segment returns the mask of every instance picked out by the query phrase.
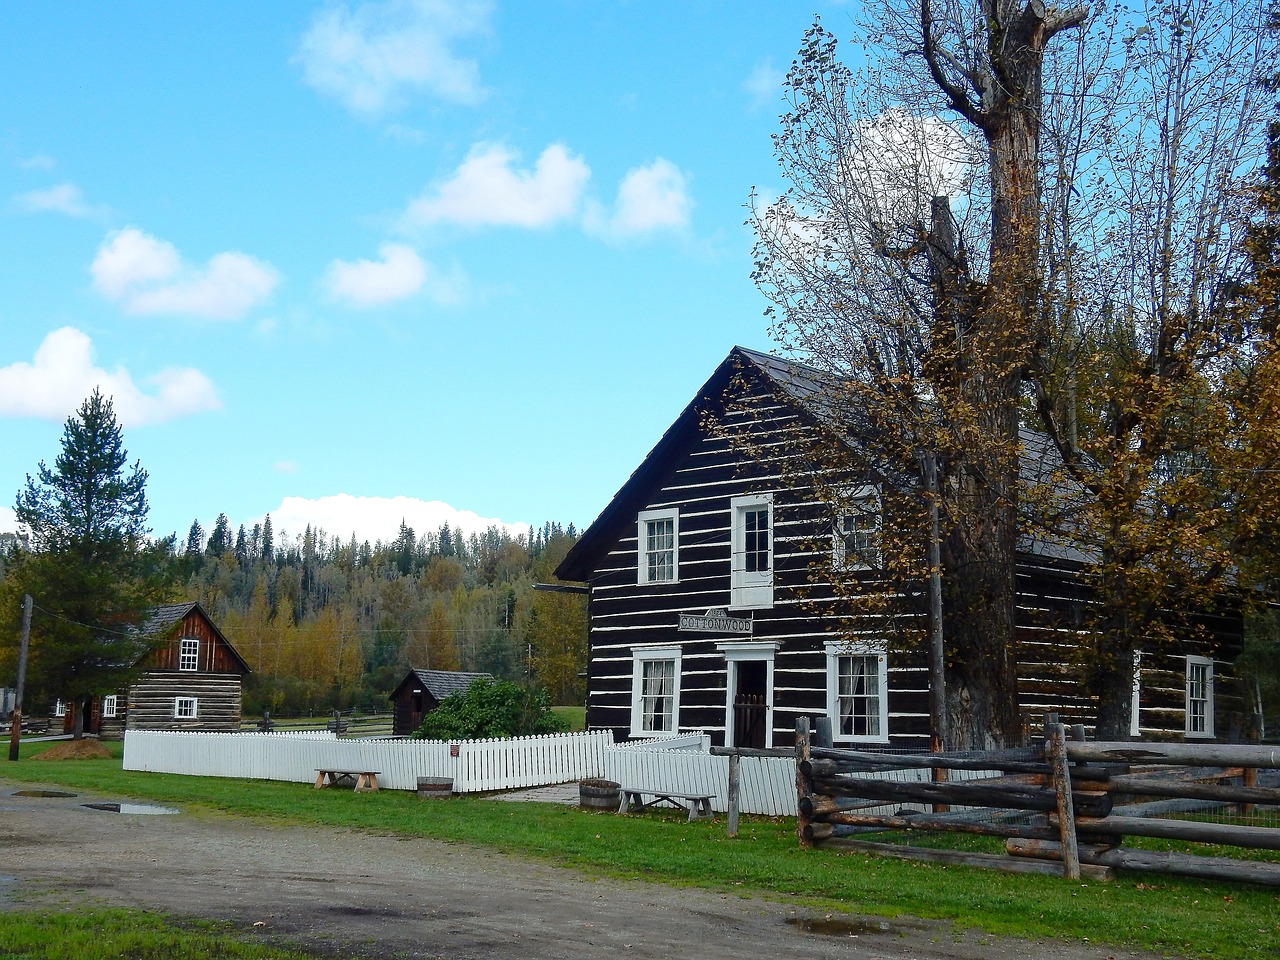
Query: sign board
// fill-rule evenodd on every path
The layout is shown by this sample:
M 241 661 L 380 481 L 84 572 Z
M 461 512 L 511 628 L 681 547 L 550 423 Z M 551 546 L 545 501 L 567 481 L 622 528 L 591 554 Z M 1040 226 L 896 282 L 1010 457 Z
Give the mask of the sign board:
M 714 608 L 706 611 L 705 615 L 691 614 L 679 614 L 678 632 L 683 632 L 752 635 L 753 623 L 752 619 L 729 617 L 725 608 Z

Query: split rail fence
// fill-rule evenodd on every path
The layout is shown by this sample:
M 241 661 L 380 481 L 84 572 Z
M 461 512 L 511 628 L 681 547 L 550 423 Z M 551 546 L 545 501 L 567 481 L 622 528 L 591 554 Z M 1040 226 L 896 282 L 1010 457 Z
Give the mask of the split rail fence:
M 806 718 L 797 723 L 796 765 L 797 829 L 802 845 L 850 847 L 888 855 L 1040 873 L 1059 873 L 1070 879 L 1107 876 L 1116 868 L 1280 885 L 1280 863 L 1123 846 L 1128 836 L 1276 851 L 1280 845 L 1280 747 L 1253 745 L 1092 742 L 1068 739 L 1061 723 L 1047 722 L 1043 747 L 976 754 L 891 755 L 814 746 Z M 889 831 L 965 833 L 1005 838 L 1005 855 L 859 841 L 856 836 Z M 928 772 L 928 779 L 907 782 L 889 777 L 905 768 Z M 979 779 L 951 780 L 951 772 Z

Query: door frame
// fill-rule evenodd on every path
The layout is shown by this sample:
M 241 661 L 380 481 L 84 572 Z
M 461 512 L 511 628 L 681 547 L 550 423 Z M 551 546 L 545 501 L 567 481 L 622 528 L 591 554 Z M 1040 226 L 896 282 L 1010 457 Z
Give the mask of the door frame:
M 732 747 L 735 732 L 734 703 L 738 690 L 738 664 L 743 661 L 764 661 L 766 665 L 765 720 L 765 749 L 773 748 L 774 685 L 775 659 L 780 643 L 776 641 L 728 641 L 717 643 L 717 648 L 726 659 L 725 738 L 725 747 Z

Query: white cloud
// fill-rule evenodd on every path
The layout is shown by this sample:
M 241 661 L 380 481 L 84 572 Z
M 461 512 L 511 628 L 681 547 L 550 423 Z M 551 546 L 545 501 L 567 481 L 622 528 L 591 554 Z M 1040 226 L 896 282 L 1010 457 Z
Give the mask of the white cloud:
M 459 509 L 440 501 L 426 501 L 409 497 L 359 497 L 343 493 L 319 498 L 285 497 L 279 507 L 270 511 L 274 531 L 282 538 L 300 536 L 308 524 L 344 541 L 348 540 L 353 532 L 359 541 L 393 541 L 397 535 L 402 520 L 420 535 L 438 530 L 446 521 L 454 531 L 461 530 L 466 534 L 479 533 L 493 526 L 508 530 L 513 536 L 527 534 L 529 525 L 480 516 L 471 511 Z
M 45 189 L 30 191 L 19 195 L 15 198 L 20 207 L 31 212 L 55 212 L 78 218 L 97 216 L 103 209 L 86 203 L 78 186 L 68 182 Z
M 187 264 L 172 244 L 130 227 L 110 233 L 104 240 L 90 268 L 97 290 L 132 314 L 183 314 L 218 319 L 238 318 L 255 305 L 268 297 L 279 281 L 279 275 L 269 264 L 238 252 L 226 252 L 215 255 L 200 269 Z
M 388 243 L 379 248 L 380 260 L 333 261 L 326 272 L 323 285 L 331 296 L 357 308 L 374 308 L 412 297 L 423 291 L 434 302 L 441 305 L 457 304 L 465 299 L 468 283 L 466 276 L 458 268 L 447 274 L 425 261 L 411 248 L 405 245 Z
M 108 371 L 93 365 L 91 338 L 75 328 L 63 327 L 48 334 L 39 346 L 31 363 L 16 362 L 0 369 L 0 416 L 40 418 L 59 421 L 72 414 L 95 388 L 112 398 L 118 421 L 125 426 L 160 423 L 195 413 L 220 409 L 221 403 L 213 385 L 204 374 L 193 368 L 169 367 L 143 381 L 154 389 L 145 393 L 123 367 Z
M 499 144 L 480 144 L 475 146 L 453 177 L 411 202 L 403 218 L 406 225 L 420 227 L 443 223 L 471 226 L 516 226 L 530 228 L 546 227 L 573 216 L 578 210 L 583 192 L 591 174 L 587 164 L 561 144 L 552 144 L 543 151 L 532 169 L 517 169 L 514 165 L 520 156 L 514 151 Z
M 316 16 L 302 39 L 295 60 L 301 64 L 306 82 L 317 90 L 338 100 L 354 113 L 373 117 L 402 107 L 412 92 L 422 92 L 452 103 L 475 104 L 484 97 L 476 61 L 455 54 L 452 45 L 488 32 L 491 4 L 485 0 L 389 0 L 385 2 L 327 9 Z
M 273 465 L 273 469 L 278 473 L 285 475 L 291 475 L 296 473 L 297 469 L 297 465 L 294 461 L 286 460 L 278 460 Z
M 331 295 L 356 307 L 375 307 L 412 297 L 421 290 L 427 278 L 427 265 L 412 248 L 398 244 L 385 244 L 379 248 L 380 260 L 334 261 L 329 266 L 324 282 Z
M 778 103 L 781 97 L 783 84 L 786 78 L 784 71 L 775 67 L 770 59 L 766 59 L 756 65 L 743 84 L 743 89 L 750 95 L 751 105 L 754 109 L 760 109 L 772 104 Z
M 679 231 L 688 228 L 692 203 L 688 193 L 686 176 L 677 166 L 662 158 L 657 158 L 651 164 L 630 170 L 621 182 L 613 211 L 609 212 L 597 204 L 592 206 L 584 219 L 584 228 L 589 232 L 616 240 L 640 236 L 660 231 Z
M 22 169 L 47 171 L 53 169 L 57 165 L 55 159 L 47 155 L 41 154 L 37 154 L 19 161 L 19 165 Z
M 19 526 L 15 509 L 5 506 L 0 506 L 0 533 L 17 533 Z

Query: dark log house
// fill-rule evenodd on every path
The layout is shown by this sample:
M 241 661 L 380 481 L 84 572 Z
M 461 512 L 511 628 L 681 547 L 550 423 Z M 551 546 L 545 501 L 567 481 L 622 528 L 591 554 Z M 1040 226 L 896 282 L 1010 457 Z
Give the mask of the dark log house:
M 586 584 L 589 592 L 588 728 L 611 728 L 619 739 L 653 738 L 691 730 L 706 731 L 718 746 L 789 746 L 798 716 L 829 716 L 837 744 L 928 749 L 930 740 L 927 656 L 921 650 L 898 650 L 872 627 L 835 631 L 813 603 L 813 544 L 825 541 L 834 552 L 873 547 L 881 517 L 835 523 L 812 489 L 750 451 L 768 447 L 770 438 L 798 422 L 819 423 L 821 372 L 739 346 L 733 350 L 556 569 L 557 578 Z M 1096 708 L 1070 656 L 1089 595 L 1081 554 L 1067 546 L 1023 539 L 1017 568 L 1019 697 L 1026 728 L 1033 729 L 1047 711 L 1057 711 L 1067 723 L 1091 724 Z M 1165 738 L 1210 738 L 1227 733 L 1228 715 L 1240 711 L 1219 652 L 1237 649 L 1242 625 L 1237 611 L 1200 617 L 1213 642 L 1143 656 L 1135 666 L 1135 735 Z M 746 411 L 754 445 L 731 441 L 714 425 Z M 872 507 L 879 503 L 875 485 L 863 490 Z

